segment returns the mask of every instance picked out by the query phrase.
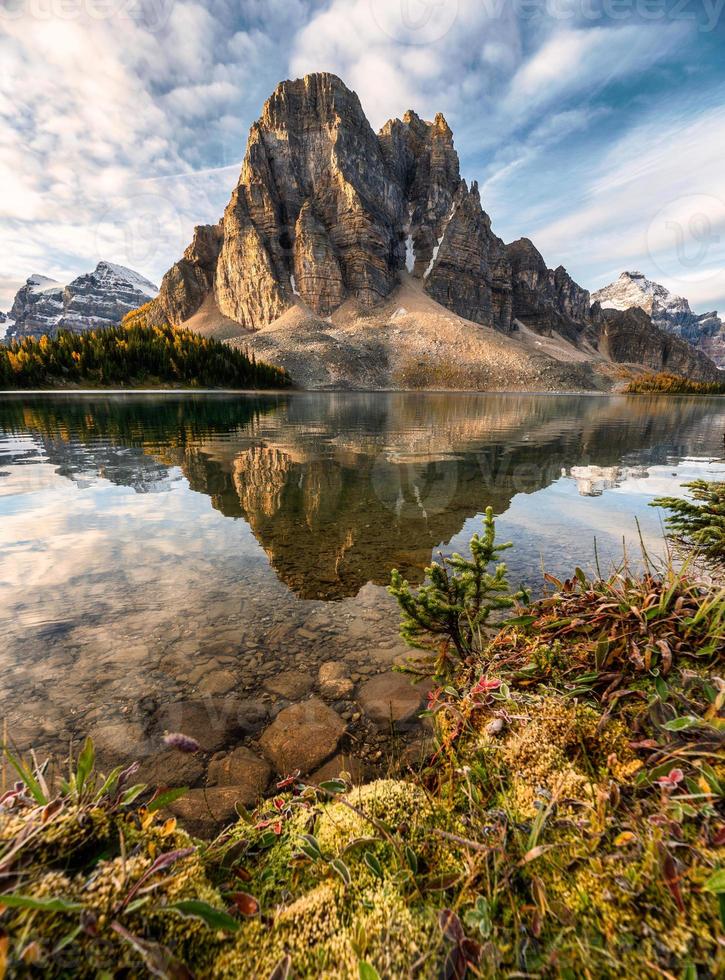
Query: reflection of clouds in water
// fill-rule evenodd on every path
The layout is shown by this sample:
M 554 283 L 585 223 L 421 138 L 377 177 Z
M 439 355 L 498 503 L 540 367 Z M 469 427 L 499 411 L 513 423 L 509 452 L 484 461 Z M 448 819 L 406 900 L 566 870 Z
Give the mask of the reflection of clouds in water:
M 541 578 L 533 566 L 532 556 L 538 555 L 545 568 L 554 574 L 570 574 L 575 563 L 585 563 L 589 571 L 593 571 L 595 562 L 595 540 L 603 571 L 622 558 L 623 541 L 629 557 L 636 560 L 641 550 L 640 533 L 650 556 L 662 556 L 666 549 L 663 534 L 663 512 L 648 505 L 655 497 L 684 495 L 683 485 L 697 478 L 725 480 L 725 466 L 722 462 L 698 459 L 687 459 L 676 465 L 628 468 L 573 467 L 571 476 L 563 476 L 549 486 L 532 494 L 518 494 L 512 500 L 510 506 L 496 521 L 499 541 L 511 540 L 515 547 L 504 556 L 514 577 L 519 575 L 535 586 Z M 443 548 L 444 552 L 465 551 L 471 535 L 480 530 L 481 517 L 467 520 L 461 532 Z M 617 482 L 604 486 L 602 494 L 582 494 L 582 482 L 601 478 L 606 472 L 617 469 Z
M 638 479 L 634 474 L 621 482 L 612 490 L 632 495 L 639 494 L 654 496 L 677 496 L 684 484 L 697 479 L 704 479 L 712 481 L 725 481 L 725 464 L 719 461 L 686 459 L 674 466 L 660 465 L 648 467 L 646 479 Z
M 652 496 L 672 496 L 680 493 L 684 484 L 697 479 L 704 479 L 714 481 L 725 480 L 725 464 L 713 459 L 687 459 L 668 465 L 638 466 L 611 466 L 605 467 L 593 465 L 571 467 L 568 473 L 564 471 L 562 475 L 571 477 L 576 481 L 579 494 L 583 496 L 601 496 L 605 491 L 620 492 L 630 495 L 641 494 Z
M 463 552 L 488 502 L 500 513 L 499 534 L 517 545 L 507 556 L 512 579 L 539 585 L 538 556 L 555 574 L 570 573 L 575 564 L 591 569 L 595 534 L 604 560 L 621 555 L 621 533 L 636 547 L 636 513 L 649 547 L 661 548 L 660 515 L 646 504 L 702 472 L 702 462 L 686 459 L 676 471 L 667 461 L 720 452 L 722 404 L 703 400 L 652 405 L 642 400 L 476 396 L 296 396 L 257 417 L 240 399 L 38 400 L 21 415 L 0 404 L 0 606 L 0 699 L 17 708 L 14 720 L 29 740 L 39 731 L 63 742 L 91 729 L 115 724 L 127 739 L 153 715 L 156 704 L 211 693 L 260 697 L 266 678 L 288 668 L 316 670 L 327 659 L 347 660 L 369 671 L 371 661 L 388 664 L 396 649 L 397 610 L 386 592 L 365 583 L 387 583 L 393 564 L 416 582 L 439 540 Z M 616 484 L 598 497 L 580 497 L 576 480 L 560 473 L 591 463 L 603 469 L 581 474 Z M 21 433 L 27 427 L 35 438 L 2 438 L 2 430 Z M 635 479 L 638 467 L 647 467 L 647 479 Z
M 122 606 L 167 604 L 169 613 L 183 614 L 189 591 L 213 587 L 215 562 L 228 559 L 231 542 L 237 562 L 256 558 L 266 569 L 264 555 L 244 521 L 230 522 L 212 508 L 208 496 L 190 492 L 186 483 L 163 495 L 138 494 L 99 478 L 91 488 L 80 488 L 59 477 L 46 466 L 37 486 L 31 488 L 18 468 L 10 475 L 14 493 L 0 501 L 0 550 L 4 557 L 0 578 L 2 618 L 14 632 L 71 615 L 80 620 L 100 597 Z M 154 593 L 134 596 L 133 587 L 154 583 Z M 206 585 L 198 580 L 202 571 L 208 574 Z M 179 560 L 170 576 L 170 561 L 174 558 Z
M 34 465 L 30 466 L 15 465 L 3 467 L 3 475 L 0 479 L 0 515 L 5 515 L 10 504 L 1 500 L 3 498 L 19 497 L 33 492 L 49 490 L 55 487 L 59 490 L 65 490 L 71 493 L 73 489 L 63 477 L 57 474 L 53 466 L 39 461 L 34 461 Z M 24 509 L 23 500 L 19 499 L 19 506 Z

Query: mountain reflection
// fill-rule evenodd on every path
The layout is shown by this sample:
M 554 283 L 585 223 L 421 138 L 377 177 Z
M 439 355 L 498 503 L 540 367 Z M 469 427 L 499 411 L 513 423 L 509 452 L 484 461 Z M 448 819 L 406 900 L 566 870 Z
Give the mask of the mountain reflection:
M 142 493 L 164 493 L 183 475 L 193 490 L 208 496 L 215 510 L 248 523 L 280 580 L 301 598 L 337 599 L 355 595 L 365 583 L 387 584 L 391 567 L 398 567 L 412 582 L 419 582 L 433 550 L 459 533 L 465 522 L 491 504 L 498 515 L 506 511 L 516 494 L 540 491 L 565 473 L 577 480 L 580 492 L 595 497 L 622 479 L 647 476 L 645 466 L 675 462 L 697 449 L 718 453 L 716 420 L 722 420 L 722 407 L 713 400 L 628 397 L 373 394 L 297 394 L 280 396 L 46 397 L 0 400 L 0 430 L 30 442 L 24 451 L 29 462 L 40 459 L 54 466 L 56 473 L 84 487 L 99 477 Z

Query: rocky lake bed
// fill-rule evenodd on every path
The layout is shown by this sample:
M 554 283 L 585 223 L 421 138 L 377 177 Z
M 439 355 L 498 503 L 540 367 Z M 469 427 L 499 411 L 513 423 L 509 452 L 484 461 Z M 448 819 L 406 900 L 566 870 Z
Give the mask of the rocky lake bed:
M 416 716 L 425 703 L 426 687 L 393 670 L 413 654 L 397 637 L 397 612 L 382 588 L 368 588 L 368 605 L 341 616 L 319 603 L 299 622 L 290 621 L 287 610 L 263 615 L 254 626 L 234 615 L 227 601 L 214 605 L 193 625 L 128 635 L 108 624 L 100 630 L 85 625 L 63 636 L 63 651 L 35 658 L 31 667 L 19 649 L 18 667 L 4 673 L 6 716 L 14 744 L 25 753 L 32 748 L 39 757 L 59 758 L 88 734 L 94 739 L 99 764 L 108 769 L 134 760 L 140 763 L 138 778 L 156 786 L 189 786 L 192 791 L 175 806 L 199 830 L 229 821 L 236 802 L 249 807 L 271 784 L 297 770 L 314 782 L 348 771 L 356 780 L 370 778 L 415 758 L 415 749 L 425 740 L 425 729 Z M 200 752 L 188 756 L 165 747 L 163 737 L 166 732 L 182 732 L 199 741 Z M 94 704 L 86 698 L 89 673 L 94 675 Z M 52 688 L 42 681 L 52 675 Z M 214 636 L 207 644 L 197 637 Z

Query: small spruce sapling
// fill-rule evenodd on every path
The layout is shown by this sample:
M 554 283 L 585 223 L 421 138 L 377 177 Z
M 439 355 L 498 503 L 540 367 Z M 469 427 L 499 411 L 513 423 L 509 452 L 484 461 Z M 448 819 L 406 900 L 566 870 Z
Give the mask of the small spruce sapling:
M 668 497 L 655 499 L 650 506 L 666 508 L 672 512 L 665 519 L 668 530 L 684 544 L 700 549 L 705 556 L 714 562 L 725 565 L 725 483 L 697 480 L 684 485 L 691 493 L 692 500 Z
M 483 632 L 495 612 L 511 608 L 519 601 L 528 602 L 528 595 L 522 590 L 512 594 L 508 581 L 506 565 L 498 560 L 502 552 L 511 547 L 510 543 L 496 544 L 493 510 L 490 506 L 485 513 L 483 535 L 475 534 L 470 542 L 471 560 L 456 553 L 449 557 L 442 556 L 427 569 L 425 581 L 418 589 L 413 589 L 397 570 L 392 570 L 389 591 L 397 600 L 402 612 L 400 634 L 409 646 L 436 654 L 434 674 L 439 677 L 448 673 L 452 665 L 481 652 L 484 643 Z

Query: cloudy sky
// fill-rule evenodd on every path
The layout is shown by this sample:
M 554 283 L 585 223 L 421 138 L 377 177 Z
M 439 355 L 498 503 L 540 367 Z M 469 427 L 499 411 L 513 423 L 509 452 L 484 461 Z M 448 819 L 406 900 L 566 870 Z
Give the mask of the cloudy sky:
M 218 220 L 237 178 L 249 127 L 279 80 L 318 70 L 334 71 L 357 91 L 374 127 L 412 107 L 427 118 L 442 110 L 453 129 L 465 177 L 479 179 L 484 205 L 502 238 L 532 237 L 551 267 L 562 262 L 582 285 L 594 289 L 635 267 L 690 298 L 697 311 L 725 308 L 725 0 L 205 0 L 0 0 L 0 309 L 7 308 L 17 286 L 34 271 L 65 280 L 94 266 L 100 258 L 131 266 L 157 282 L 183 250 L 195 224 Z

